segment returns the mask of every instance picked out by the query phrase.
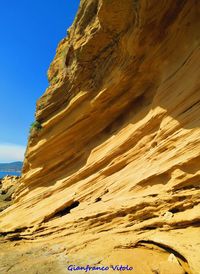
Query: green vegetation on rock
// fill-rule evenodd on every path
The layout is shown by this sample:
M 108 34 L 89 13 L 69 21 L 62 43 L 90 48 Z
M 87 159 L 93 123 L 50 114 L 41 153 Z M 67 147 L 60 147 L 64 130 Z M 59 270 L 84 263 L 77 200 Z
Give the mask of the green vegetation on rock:
M 42 126 L 40 122 L 36 120 L 36 121 L 33 122 L 30 127 L 30 132 L 31 134 L 32 130 L 34 130 L 38 131 L 42 129 Z

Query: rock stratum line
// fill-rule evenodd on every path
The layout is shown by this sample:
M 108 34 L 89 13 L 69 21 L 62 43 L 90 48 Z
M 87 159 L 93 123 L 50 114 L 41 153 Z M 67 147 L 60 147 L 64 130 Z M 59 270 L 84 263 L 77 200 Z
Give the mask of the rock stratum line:
M 1 226 L 0 230 L 7 240 L 21 240 L 26 249 L 30 249 L 30 242 L 36 249 L 41 245 L 50 244 L 60 246 L 57 252 L 73 264 L 128 264 L 133 266 L 136 274 L 160 273 L 172 274 L 187 273 L 198 274 L 200 267 L 200 204 L 200 65 L 200 2 L 195 0 L 165 0 L 161 1 L 139 0 L 82 0 L 76 18 L 67 35 L 58 46 L 56 55 L 48 71 L 50 85 L 37 103 L 36 120 L 41 124 L 41 129 L 34 128 L 30 135 L 22 174 L 13 204 L 2 212 L 0 216 Z M 67 273 L 65 267 L 60 268 L 52 273 Z M 17 273 L 15 265 L 8 273 Z

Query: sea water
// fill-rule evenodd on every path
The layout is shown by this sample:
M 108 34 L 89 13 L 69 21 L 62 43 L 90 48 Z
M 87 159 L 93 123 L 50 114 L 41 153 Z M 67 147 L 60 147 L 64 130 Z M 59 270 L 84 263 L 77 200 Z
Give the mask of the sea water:
M 13 176 L 19 176 L 22 174 L 19 172 L 0 172 L 0 179 L 8 175 Z

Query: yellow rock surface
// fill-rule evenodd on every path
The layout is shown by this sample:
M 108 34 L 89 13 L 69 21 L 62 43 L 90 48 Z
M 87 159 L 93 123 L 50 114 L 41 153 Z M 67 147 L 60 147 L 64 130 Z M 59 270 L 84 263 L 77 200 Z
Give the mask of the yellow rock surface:
M 15 176 L 6 176 L 2 179 L 0 179 L 0 212 L 4 210 L 11 205 L 15 195 L 15 191 L 18 186 L 19 177 Z
M 62 40 L 58 47 L 55 58 L 47 74 L 51 84 L 37 103 L 36 119 L 42 126 L 42 130 L 34 130 L 30 136 L 22 176 L 14 204 L 0 214 L 0 231 L 10 239 L 23 239 L 24 246 L 30 241 L 36 245 L 47 243 L 59 244 L 66 249 L 69 264 L 131 265 L 134 270 L 122 272 L 141 274 L 175 274 L 188 273 L 199 274 L 200 264 L 200 183 L 200 50 L 200 2 L 195 0 L 186 1 L 114 0 L 82 0 L 75 20 L 68 32 L 68 37 Z

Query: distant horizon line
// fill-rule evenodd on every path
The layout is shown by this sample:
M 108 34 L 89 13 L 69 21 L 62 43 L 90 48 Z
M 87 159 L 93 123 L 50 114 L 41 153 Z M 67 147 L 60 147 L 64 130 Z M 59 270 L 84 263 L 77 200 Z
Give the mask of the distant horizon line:
M 23 162 L 24 160 L 26 148 L 26 146 L 24 146 L 16 144 L 9 144 L 1 143 L 0 141 L 0 163 L 9 164 L 15 162 Z
M 0 170 L 0 172 L 6 173 L 7 172 L 14 172 L 21 173 L 21 170 L 8 169 L 6 170 Z
M 23 163 L 23 161 L 15 161 L 5 162 L 1 162 L 0 160 L 0 164 L 8 164 L 19 163 Z

